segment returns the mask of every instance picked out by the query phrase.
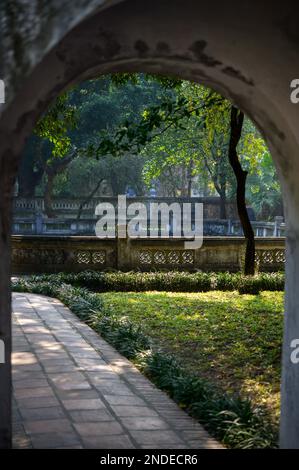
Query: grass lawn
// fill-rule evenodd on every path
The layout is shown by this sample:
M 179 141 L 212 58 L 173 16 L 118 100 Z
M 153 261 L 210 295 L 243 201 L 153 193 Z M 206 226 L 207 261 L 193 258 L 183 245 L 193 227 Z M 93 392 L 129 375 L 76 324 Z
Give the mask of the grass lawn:
M 173 353 L 185 368 L 198 376 L 207 378 L 211 383 L 225 391 L 238 391 L 242 397 L 249 397 L 256 405 L 261 403 L 267 406 L 274 420 L 278 419 L 279 405 L 280 365 L 283 319 L 283 292 L 263 292 L 258 295 L 241 295 L 236 292 L 226 292 L 214 291 L 203 293 L 189 293 L 155 292 L 110 292 L 99 294 L 104 302 L 104 309 L 119 318 L 125 318 L 137 325 L 141 325 L 144 332 L 163 350 Z

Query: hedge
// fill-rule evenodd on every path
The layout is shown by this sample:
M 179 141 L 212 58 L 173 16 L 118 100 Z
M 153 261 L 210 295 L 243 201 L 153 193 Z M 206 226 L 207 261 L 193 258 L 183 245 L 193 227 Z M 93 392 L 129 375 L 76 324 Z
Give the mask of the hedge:
M 193 273 L 173 271 L 163 272 L 106 272 L 85 271 L 78 273 L 62 273 L 50 275 L 41 275 L 28 277 L 32 280 L 49 282 L 64 283 L 79 287 L 85 287 L 95 292 L 120 291 L 126 292 L 133 291 L 137 292 L 154 290 L 161 291 L 184 292 L 206 292 L 212 290 L 232 291 L 235 290 L 242 294 L 257 294 L 261 291 L 265 290 L 272 291 L 283 291 L 285 278 L 284 273 L 259 273 L 253 276 L 245 276 L 239 273 L 209 273 L 199 272 Z

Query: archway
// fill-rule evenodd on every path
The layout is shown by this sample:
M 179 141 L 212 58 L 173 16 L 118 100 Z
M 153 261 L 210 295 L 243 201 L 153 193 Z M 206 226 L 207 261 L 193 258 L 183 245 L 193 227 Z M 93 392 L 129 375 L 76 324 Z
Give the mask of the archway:
M 0 119 L 0 149 L 1 173 L 0 218 L 1 228 L 0 249 L 1 253 L 0 330 L 5 343 L 7 358 L 10 353 L 10 299 L 9 288 L 11 200 L 12 189 L 22 147 L 37 118 L 46 108 L 47 104 L 67 86 L 77 81 L 104 73 L 120 71 L 139 71 L 174 75 L 206 84 L 230 99 L 246 112 L 264 133 L 276 164 L 283 189 L 286 218 L 288 223 L 286 272 L 287 276 L 285 337 L 284 344 L 281 431 L 281 447 L 299 447 L 299 408 L 298 404 L 299 368 L 290 361 L 291 341 L 299 336 L 297 280 L 299 276 L 299 192 L 296 179 L 299 169 L 299 160 L 296 155 L 299 143 L 296 128 L 299 118 L 299 108 L 290 102 L 290 81 L 297 76 L 299 58 L 297 50 L 299 39 L 293 20 L 299 8 L 293 1 L 283 6 L 267 2 L 254 6 L 248 1 L 242 3 L 234 1 L 228 5 L 216 0 L 212 3 L 172 0 L 106 2 L 104 10 L 101 1 L 90 2 L 88 9 L 83 1 L 70 2 L 66 1 L 59 11 L 49 6 L 38 14 L 31 2 L 31 17 L 14 33 L 21 16 L 5 11 L 7 31 L 2 44 L 8 47 L 1 54 L 8 101 Z M 8 360 L 0 369 L 1 388 L 0 393 L 0 447 L 10 446 L 10 365 Z M 36 27 L 26 39 L 27 28 L 31 28 L 33 19 Z

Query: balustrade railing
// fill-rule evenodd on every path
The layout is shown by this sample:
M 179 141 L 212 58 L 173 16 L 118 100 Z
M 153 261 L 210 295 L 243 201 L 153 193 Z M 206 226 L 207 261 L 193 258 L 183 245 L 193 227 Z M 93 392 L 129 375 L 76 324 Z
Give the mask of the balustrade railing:
M 13 234 L 44 235 L 95 235 L 95 227 L 97 220 L 95 214 L 95 208 L 101 202 L 108 202 L 112 204 L 116 210 L 117 216 L 118 197 L 97 197 L 92 199 L 83 206 L 80 218 L 77 218 L 79 209 L 83 198 L 61 199 L 54 198 L 52 204 L 52 208 L 56 215 L 56 218 L 49 218 L 45 215 L 44 200 L 42 197 L 29 198 L 14 197 L 13 215 L 14 213 L 12 230 Z M 239 220 L 233 210 L 228 210 L 229 216 L 228 220 L 222 220 L 216 217 L 219 210 L 219 198 L 215 197 L 194 197 L 190 198 L 184 197 L 175 198 L 167 197 L 157 197 L 153 198 L 145 197 L 135 197 L 133 198 L 127 197 L 127 204 L 134 202 L 142 202 L 148 208 L 148 214 L 150 214 L 149 206 L 152 202 L 159 203 L 163 202 L 169 204 L 175 202 L 181 204 L 188 202 L 197 203 L 203 203 L 203 213 L 204 219 L 203 230 L 204 236 L 242 236 L 243 234 Z M 279 237 L 285 235 L 285 225 L 282 217 L 276 217 L 273 222 L 263 221 L 252 221 L 252 225 L 256 236 L 261 237 Z M 174 218 L 172 224 L 176 223 Z
M 101 271 L 107 269 L 134 270 L 151 271 L 149 270 L 226 271 L 236 272 L 240 270 L 244 259 L 245 245 L 244 237 L 205 237 L 201 248 L 192 250 L 184 248 L 184 240 L 172 238 L 168 239 L 113 239 L 101 240 L 95 237 L 81 236 L 72 237 L 66 236 L 29 236 L 12 236 L 12 265 L 14 273 L 60 272 L 60 271 L 75 272 L 89 269 Z M 256 239 L 256 248 L 257 266 L 260 271 L 275 271 L 284 269 L 285 255 L 284 238 L 270 238 L 262 237 Z
M 45 235 L 89 235 L 91 236 L 95 234 L 95 226 L 98 219 L 92 218 L 82 218 L 78 220 L 73 218 L 63 218 L 59 217 L 51 219 L 45 217 L 39 214 L 33 217 L 13 217 L 12 234 Z M 242 236 L 243 234 L 239 220 L 227 220 L 205 219 L 203 223 L 203 232 L 205 236 Z M 279 237 L 285 235 L 285 225 L 279 218 L 273 222 L 253 221 L 252 225 L 256 236 L 261 237 Z

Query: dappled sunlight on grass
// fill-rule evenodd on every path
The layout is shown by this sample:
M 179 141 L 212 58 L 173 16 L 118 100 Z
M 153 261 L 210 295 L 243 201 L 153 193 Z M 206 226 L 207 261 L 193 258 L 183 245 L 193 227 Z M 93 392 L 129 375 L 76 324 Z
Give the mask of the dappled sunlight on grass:
M 242 396 L 249 396 L 256 404 L 263 403 L 270 409 L 273 417 L 277 417 L 279 406 L 280 361 L 283 317 L 283 292 L 263 292 L 258 295 L 241 295 L 234 291 L 230 292 L 214 291 L 202 293 L 153 292 L 112 292 L 100 294 L 104 302 L 104 308 L 118 317 L 127 318 L 135 324 L 142 325 L 142 329 L 162 348 L 176 354 L 186 368 L 213 381 L 217 385 L 227 391 L 239 391 Z

